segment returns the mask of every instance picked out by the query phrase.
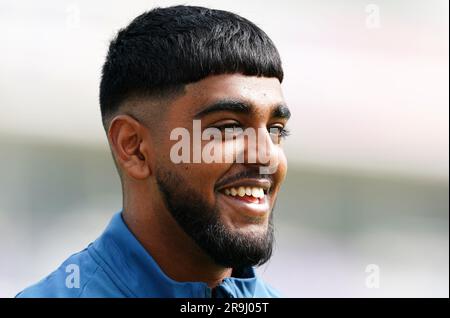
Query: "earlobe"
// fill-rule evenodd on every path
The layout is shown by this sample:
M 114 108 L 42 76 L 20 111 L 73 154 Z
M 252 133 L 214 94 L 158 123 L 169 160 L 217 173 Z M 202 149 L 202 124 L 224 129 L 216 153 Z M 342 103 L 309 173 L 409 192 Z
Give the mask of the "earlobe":
M 127 115 L 118 115 L 112 120 L 108 130 L 108 139 L 110 143 L 113 154 L 120 169 L 126 174 L 135 179 L 144 179 L 150 177 L 149 156 L 147 150 L 144 132 L 140 123 L 133 118 Z

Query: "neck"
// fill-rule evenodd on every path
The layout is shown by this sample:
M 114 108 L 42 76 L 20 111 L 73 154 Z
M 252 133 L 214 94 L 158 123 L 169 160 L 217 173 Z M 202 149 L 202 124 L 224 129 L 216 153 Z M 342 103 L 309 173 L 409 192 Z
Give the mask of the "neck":
M 124 198 L 123 218 L 128 227 L 147 251 L 158 264 L 162 271 L 173 280 L 181 282 L 189 282 L 199 281 L 207 283 L 209 287 L 213 288 L 222 282 L 224 278 L 231 276 L 232 269 L 219 266 L 207 255 L 200 248 L 182 229 L 173 218 L 163 203 L 155 206 L 154 202 L 143 201 L 136 198 L 136 196 L 143 197 L 136 191 L 130 192 Z M 161 202 L 158 192 L 144 197 L 155 198 L 157 202 Z

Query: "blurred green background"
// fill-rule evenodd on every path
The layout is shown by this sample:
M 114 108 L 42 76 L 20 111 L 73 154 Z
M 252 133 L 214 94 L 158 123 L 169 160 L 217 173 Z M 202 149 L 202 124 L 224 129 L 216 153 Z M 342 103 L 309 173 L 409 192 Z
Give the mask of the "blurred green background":
M 267 4 L 255 1 L 189 1 L 185 3 L 231 10 L 252 20 L 267 32 L 280 50 L 285 70 L 284 95 L 294 114 L 289 126 L 292 134 L 286 143 L 289 166 L 288 176 L 276 205 L 276 247 L 274 257 L 258 271 L 271 284 L 289 297 L 448 297 L 449 293 L 448 80 L 448 1 L 329 1 L 279 1 Z M 120 185 L 102 128 L 97 97 L 100 71 L 109 41 L 116 31 L 140 13 L 156 6 L 179 3 L 172 1 L 136 1 L 129 3 L 114 1 L 16 1 L 5 0 L 0 3 L 0 143 L 0 297 L 10 297 L 49 273 L 71 254 L 82 249 L 99 235 L 113 214 L 121 209 Z M 379 271 L 379 288 L 369 288 L 366 283 L 368 264 L 377 264 Z

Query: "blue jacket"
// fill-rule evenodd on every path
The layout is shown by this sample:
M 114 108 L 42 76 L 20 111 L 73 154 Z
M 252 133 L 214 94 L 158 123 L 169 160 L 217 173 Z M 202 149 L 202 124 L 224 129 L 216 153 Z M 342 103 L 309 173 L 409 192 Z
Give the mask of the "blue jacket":
M 69 257 L 58 269 L 36 284 L 29 287 L 15 297 L 159 297 L 166 298 L 170 297 L 197 298 L 212 297 L 212 289 L 202 282 L 177 282 L 166 276 L 155 261 L 138 241 L 123 221 L 121 212 L 114 215 L 109 225 L 101 236 L 82 251 Z M 264 283 L 261 279 L 257 277 L 253 268 L 247 268 L 241 278 L 233 277 L 225 278 L 220 285 L 216 287 L 214 295 L 219 298 L 262 297 L 278 297 L 278 293 Z

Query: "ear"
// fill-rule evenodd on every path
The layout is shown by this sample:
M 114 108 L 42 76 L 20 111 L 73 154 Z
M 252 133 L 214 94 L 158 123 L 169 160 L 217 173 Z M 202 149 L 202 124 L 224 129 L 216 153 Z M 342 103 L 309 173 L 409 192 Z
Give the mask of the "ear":
M 151 174 L 150 163 L 150 141 L 146 132 L 145 127 L 132 117 L 127 115 L 118 115 L 112 119 L 108 131 L 108 139 L 115 157 L 117 163 L 123 172 L 132 178 L 141 180 L 148 178 Z

